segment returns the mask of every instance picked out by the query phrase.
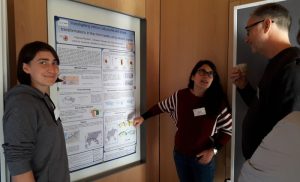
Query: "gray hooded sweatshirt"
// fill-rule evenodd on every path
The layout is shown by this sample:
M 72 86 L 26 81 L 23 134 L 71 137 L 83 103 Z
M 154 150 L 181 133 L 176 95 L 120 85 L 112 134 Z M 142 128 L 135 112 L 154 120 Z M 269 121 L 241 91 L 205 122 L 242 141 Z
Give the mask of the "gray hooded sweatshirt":
M 3 119 L 4 141 L 3 146 L 7 165 L 12 176 L 24 173 L 31 170 L 33 173 L 36 181 L 41 182 L 66 182 L 70 181 L 65 141 L 61 120 L 54 115 L 54 111 L 55 107 L 49 96 L 30 86 L 22 84 L 16 86 L 6 94 L 4 104 L 5 109 Z

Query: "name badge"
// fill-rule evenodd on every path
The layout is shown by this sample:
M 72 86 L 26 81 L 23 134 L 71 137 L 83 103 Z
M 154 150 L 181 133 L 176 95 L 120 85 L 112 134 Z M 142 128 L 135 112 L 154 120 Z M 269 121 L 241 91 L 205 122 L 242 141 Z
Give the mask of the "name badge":
M 193 109 L 194 116 L 199 116 L 206 115 L 206 111 L 204 107 L 202 108 Z

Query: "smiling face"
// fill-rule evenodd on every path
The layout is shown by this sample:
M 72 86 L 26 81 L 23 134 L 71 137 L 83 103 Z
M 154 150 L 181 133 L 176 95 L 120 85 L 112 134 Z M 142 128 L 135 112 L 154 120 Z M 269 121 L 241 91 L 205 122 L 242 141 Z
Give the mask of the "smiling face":
M 54 57 L 51 52 L 47 51 L 39 51 L 31 61 L 27 64 L 28 63 L 23 63 L 23 68 L 24 72 L 30 75 L 31 81 L 31 85 L 39 90 L 44 93 L 46 93 L 50 86 L 51 86 L 56 82 L 59 72 L 58 62 L 57 61 Z
M 195 75 L 193 75 L 191 79 L 194 81 L 194 86 L 193 90 L 196 91 L 198 90 L 199 91 L 205 92 L 211 85 L 214 78 L 213 77 L 214 73 L 212 69 L 209 65 L 205 64 L 198 68 L 198 69 Z

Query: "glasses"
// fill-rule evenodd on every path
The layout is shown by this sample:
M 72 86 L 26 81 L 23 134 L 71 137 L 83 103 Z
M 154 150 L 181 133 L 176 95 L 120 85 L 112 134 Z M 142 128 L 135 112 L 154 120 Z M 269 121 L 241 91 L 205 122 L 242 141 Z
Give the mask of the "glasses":
M 254 27 L 260 23 L 264 22 L 266 20 L 264 19 L 256 22 L 254 22 L 254 23 L 247 26 L 245 28 L 247 32 L 247 36 L 249 36 L 250 30 Z M 274 20 L 273 20 L 270 22 L 274 23 Z
M 247 32 L 247 36 L 249 36 L 249 33 L 251 29 L 252 28 L 259 24 L 260 23 L 264 22 L 266 20 L 264 19 L 256 22 L 254 22 L 254 23 L 247 26 L 245 28 Z
M 200 76 L 205 76 L 206 75 L 211 78 L 214 76 L 214 71 L 207 71 L 204 69 L 198 69 L 197 72 Z

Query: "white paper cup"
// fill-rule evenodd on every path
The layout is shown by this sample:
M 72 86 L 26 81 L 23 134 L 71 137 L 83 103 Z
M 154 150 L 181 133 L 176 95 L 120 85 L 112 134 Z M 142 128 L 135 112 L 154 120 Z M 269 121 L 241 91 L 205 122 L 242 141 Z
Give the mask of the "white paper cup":
M 241 64 L 239 64 L 235 66 L 239 69 L 242 74 L 242 75 L 246 75 L 247 73 L 247 64 L 243 63 Z

